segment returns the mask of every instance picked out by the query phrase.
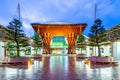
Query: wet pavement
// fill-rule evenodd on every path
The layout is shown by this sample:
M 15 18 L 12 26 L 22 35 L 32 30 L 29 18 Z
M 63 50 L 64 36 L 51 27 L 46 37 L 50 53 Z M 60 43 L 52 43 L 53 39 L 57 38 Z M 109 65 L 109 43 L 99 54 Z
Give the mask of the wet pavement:
M 52 56 L 50 57 L 42 57 L 42 59 L 40 60 L 34 60 L 34 64 L 29 63 L 25 65 L 17 64 L 11 65 L 7 64 L 3 65 L 0 65 L 0 80 L 120 80 L 120 63 L 117 64 L 119 65 L 108 65 L 110 64 L 104 65 L 100 64 L 94 65 L 96 64 L 89 65 L 91 64 L 85 64 L 83 60 L 77 60 L 76 57 L 71 56 Z

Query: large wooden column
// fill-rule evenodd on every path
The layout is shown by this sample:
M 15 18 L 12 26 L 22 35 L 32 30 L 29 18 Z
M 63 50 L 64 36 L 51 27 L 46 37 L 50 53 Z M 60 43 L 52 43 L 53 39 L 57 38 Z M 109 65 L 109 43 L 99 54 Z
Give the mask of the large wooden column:
M 67 37 L 68 43 L 68 54 L 76 54 L 76 39 L 77 35 L 76 37 L 75 33 L 69 33 Z
M 51 53 L 50 46 L 51 39 L 52 37 L 50 33 L 44 33 L 43 37 L 42 35 L 43 41 L 43 54 L 50 54 Z

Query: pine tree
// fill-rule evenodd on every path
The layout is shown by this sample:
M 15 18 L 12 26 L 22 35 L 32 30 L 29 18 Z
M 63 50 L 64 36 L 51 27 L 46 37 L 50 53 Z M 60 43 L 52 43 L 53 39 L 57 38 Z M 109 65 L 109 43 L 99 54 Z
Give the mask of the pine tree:
M 82 53 L 82 49 L 86 47 L 85 40 L 86 40 L 85 36 L 81 34 L 81 35 L 78 36 L 77 41 L 77 48 L 80 48 L 81 50 L 81 55 Z
M 37 56 L 38 49 L 42 48 L 42 41 L 43 43 L 41 36 L 40 38 L 39 34 L 36 33 L 35 36 L 33 36 L 34 45 L 33 46 L 36 53 Z
M 106 39 L 106 34 L 104 33 L 105 32 L 104 26 L 102 25 L 102 21 L 100 19 L 97 19 L 94 22 L 93 26 L 91 27 L 91 29 L 90 29 L 89 37 L 90 37 L 89 40 L 90 41 L 90 46 L 95 46 L 95 47 L 98 47 L 98 55 L 100 57 L 102 55 L 100 54 L 100 47 L 101 45 L 104 45 L 104 42 L 106 42 L 108 40 Z M 105 43 L 106 44 L 106 43 Z
M 16 56 L 19 57 L 20 57 L 20 47 L 24 47 L 29 45 L 28 42 L 27 38 L 26 38 L 23 30 L 22 29 L 22 24 L 19 20 L 15 19 L 13 19 L 9 24 L 7 27 L 8 28 L 7 32 L 7 36 L 6 34 L 5 39 L 6 39 L 12 44 L 16 44 L 11 46 L 15 46 L 13 47 L 15 48 L 17 52 Z

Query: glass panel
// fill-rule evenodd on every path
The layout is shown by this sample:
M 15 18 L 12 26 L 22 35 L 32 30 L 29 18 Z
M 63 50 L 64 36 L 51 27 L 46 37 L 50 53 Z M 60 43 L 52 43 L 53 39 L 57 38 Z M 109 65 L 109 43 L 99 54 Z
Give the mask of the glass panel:
M 68 48 L 68 45 L 66 40 L 64 36 L 56 36 L 52 38 L 52 45 L 51 43 L 50 48 Z

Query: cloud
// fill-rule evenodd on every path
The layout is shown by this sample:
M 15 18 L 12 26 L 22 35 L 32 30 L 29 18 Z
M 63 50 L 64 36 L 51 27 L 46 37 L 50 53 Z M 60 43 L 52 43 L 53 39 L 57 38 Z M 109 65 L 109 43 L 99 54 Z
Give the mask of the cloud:
M 23 29 L 26 35 L 30 37 L 31 36 L 33 36 L 34 32 L 33 28 L 32 27 L 29 22 L 24 21 L 22 24 L 23 24 Z
M 0 18 L 0 25 L 4 25 L 5 26 L 7 24 L 6 21 Z
M 32 8 L 30 8 L 23 10 L 22 14 L 22 18 L 29 19 L 31 21 L 39 20 L 39 14 L 36 9 L 35 9 L 31 7 Z
M 111 14 L 112 10 L 113 12 L 113 8 L 112 1 L 111 0 L 107 1 L 109 0 L 106 0 L 102 1 L 102 3 L 98 4 L 98 12 L 99 16 L 104 16 L 110 14 Z
M 22 23 L 24 27 L 28 30 L 30 30 L 32 28 L 30 24 L 29 23 L 24 21 L 23 23 Z
M 96 3 L 97 5 L 97 17 L 101 18 L 105 20 L 108 20 L 109 16 L 110 17 L 114 19 L 118 19 L 116 18 L 120 17 L 119 12 L 120 14 L 120 10 L 118 10 L 120 7 L 120 1 L 118 0 L 112 1 L 114 0 L 92 0 L 94 1 L 88 0 L 34 0 L 30 0 L 29 2 L 26 0 L 19 0 L 21 5 L 21 14 L 23 22 L 23 24 L 26 30 L 29 30 L 32 28 L 30 24 L 36 22 L 42 23 L 59 21 L 63 22 L 63 21 L 67 22 L 78 23 L 85 23 L 85 22 L 89 25 L 87 26 L 91 25 L 94 20 L 94 8 Z M 4 24 L 8 23 L 8 19 L 12 17 L 11 14 L 15 15 L 14 14 L 14 13 L 16 9 L 18 1 L 14 0 L 11 2 L 14 4 L 8 4 L 12 1 L 10 0 L 3 0 L 5 1 L 1 1 L 0 6 L 1 10 L 0 13 L 3 15 L 0 15 L 0 16 L 2 19 L 0 21 L 1 22 Z M 4 10 L 2 10 L 2 7 L 4 7 Z M 5 14 L 6 12 L 6 16 Z M 10 15 L 11 17 L 9 17 Z M 26 31 L 28 32 L 30 31 Z M 2 17 L 3 16 L 5 17 Z
M 113 7 L 111 4 L 112 3 L 111 0 L 105 0 L 101 1 L 95 0 L 91 2 L 91 0 L 54 0 L 48 1 L 50 0 L 46 0 L 39 2 L 38 1 L 40 0 L 35 0 L 37 1 L 33 3 L 33 5 L 30 3 L 26 5 L 27 4 L 22 5 L 24 6 L 24 10 L 22 12 L 22 17 L 25 19 L 29 20 L 30 23 L 34 22 L 38 22 L 43 23 L 51 21 L 69 21 L 76 20 L 72 22 L 78 22 L 78 18 L 79 20 L 79 22 L 83 22 L 87 20 L 85 19 L 94 20 L 94 8 L 96 3 L 98 6 L 97 16 L 100 17 L 104 16 L 111 12 Z

